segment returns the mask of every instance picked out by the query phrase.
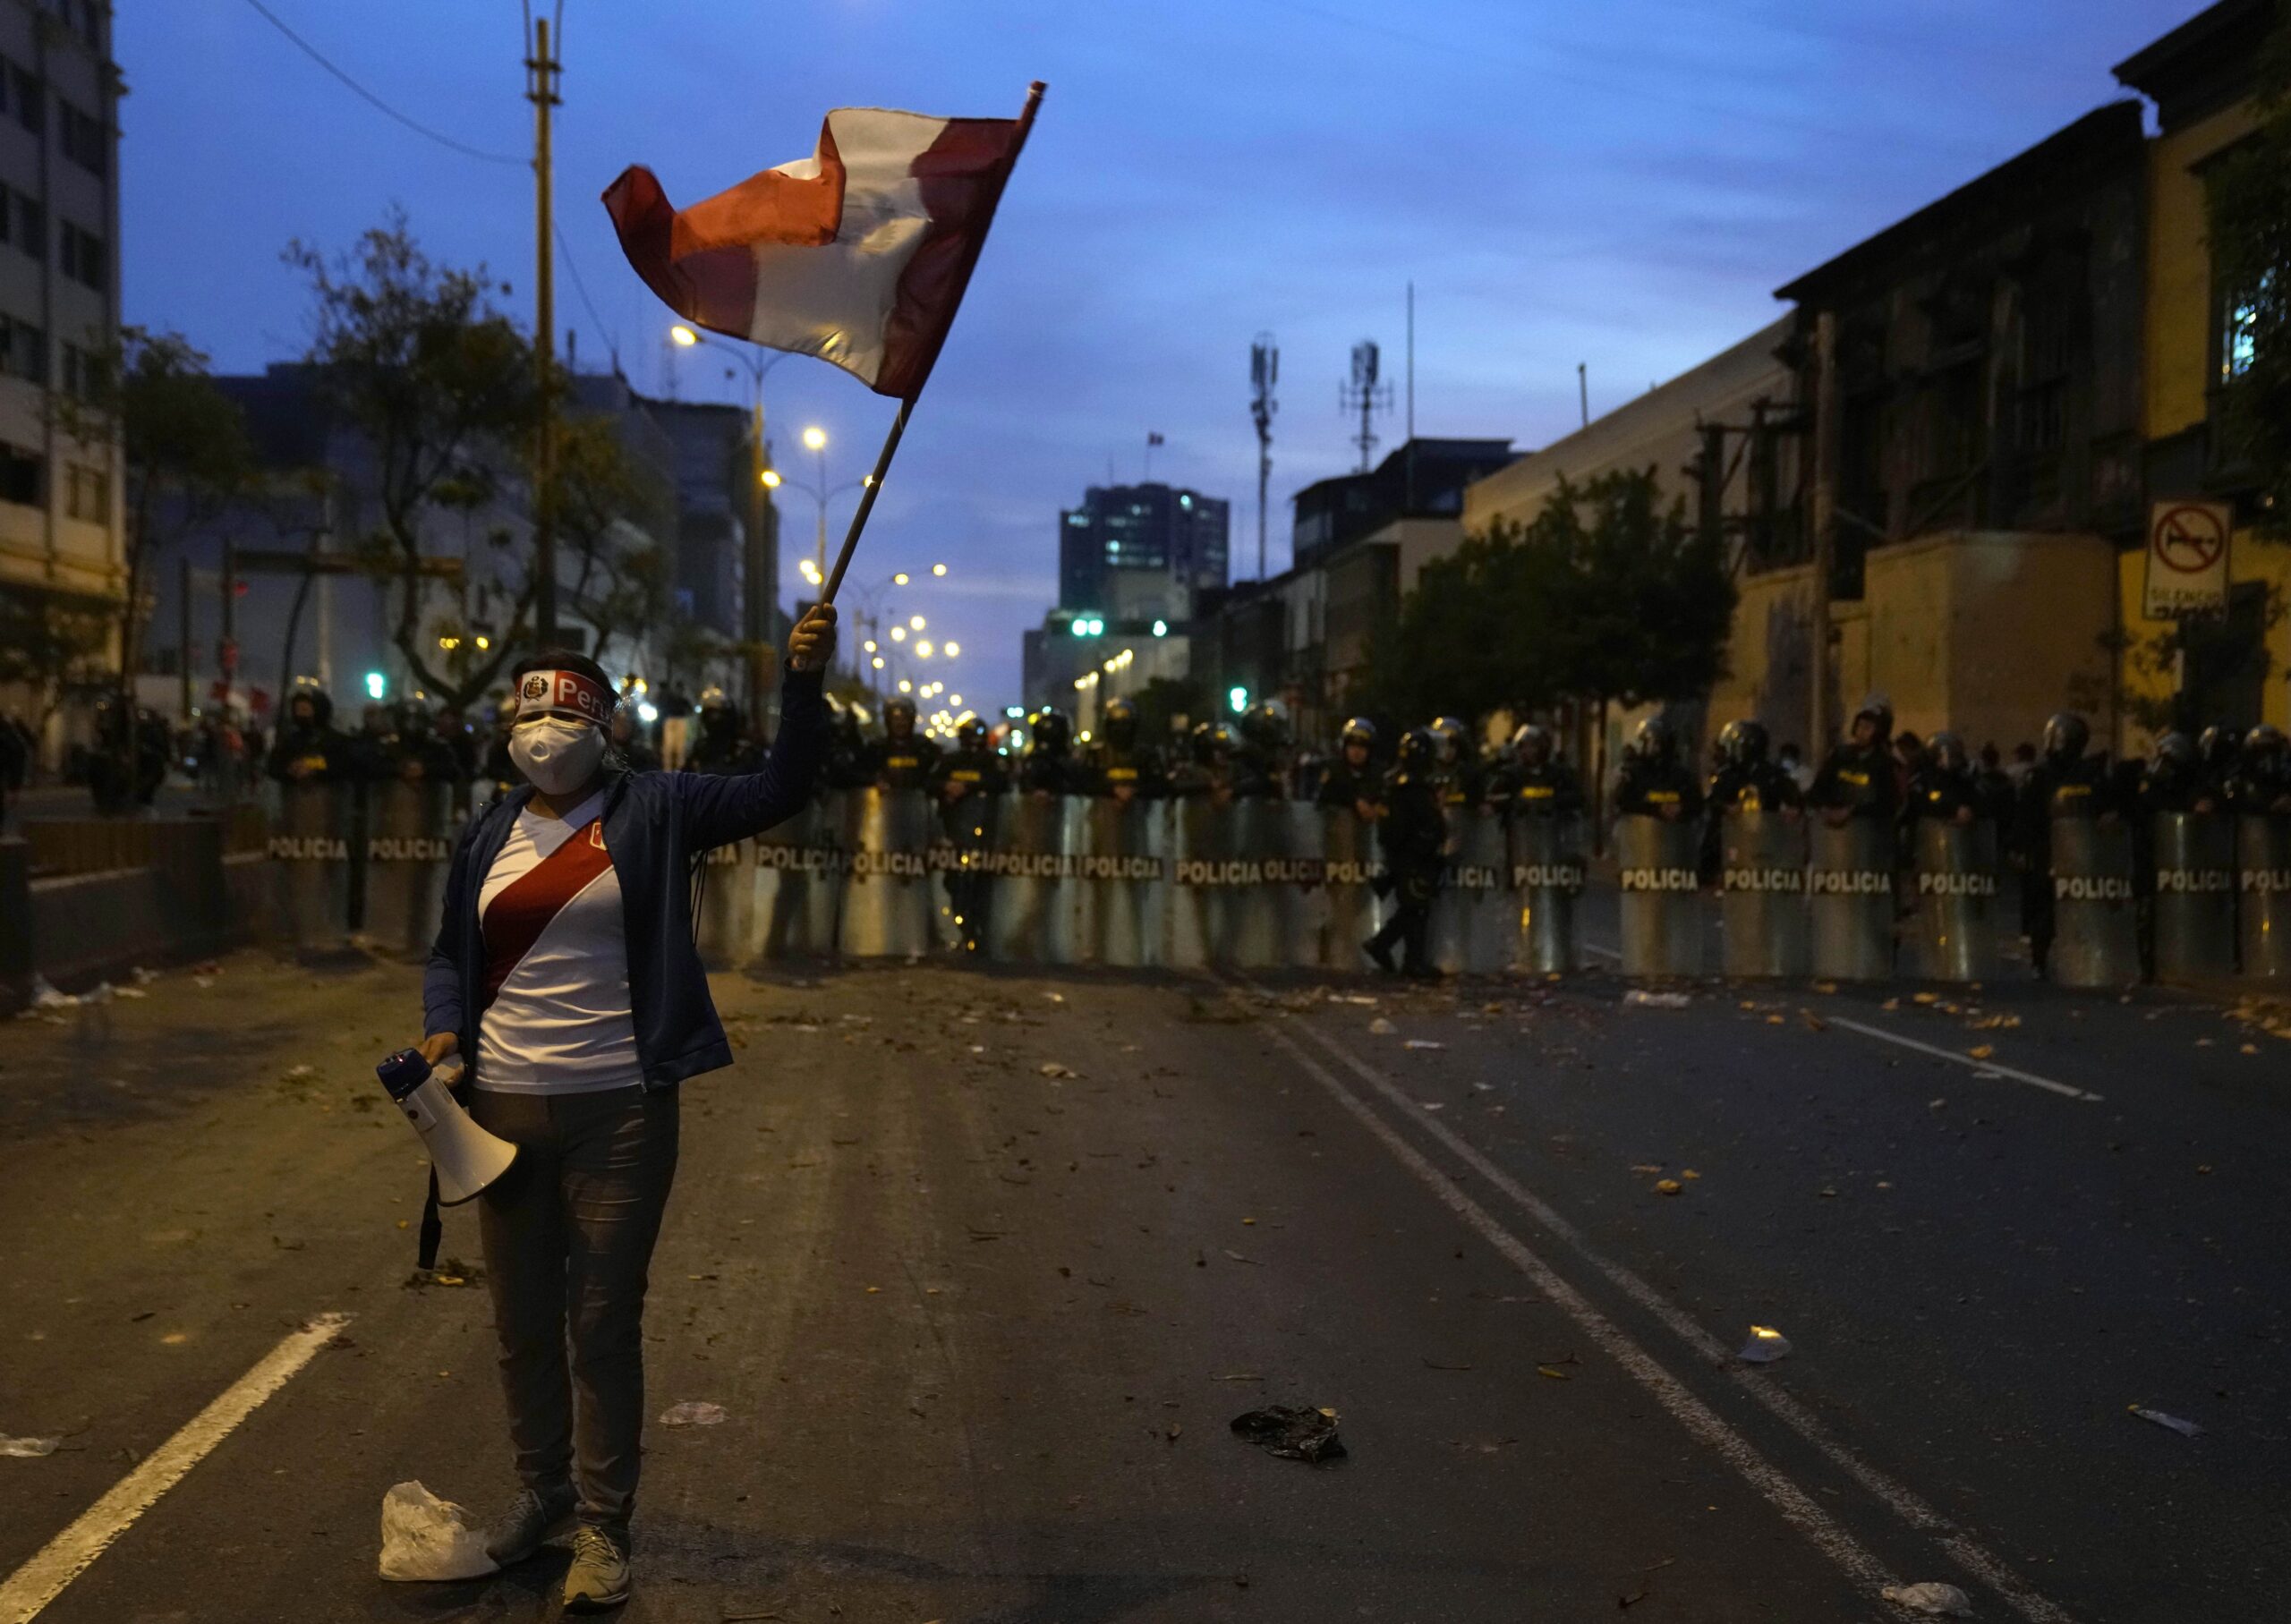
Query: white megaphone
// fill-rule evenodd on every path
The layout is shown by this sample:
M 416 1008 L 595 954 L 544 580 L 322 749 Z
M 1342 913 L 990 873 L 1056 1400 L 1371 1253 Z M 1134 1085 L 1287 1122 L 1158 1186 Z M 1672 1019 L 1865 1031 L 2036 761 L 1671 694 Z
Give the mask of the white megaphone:
M 430 1157 L 437 1179 L 439 1205 L 450 1206 L 473 1199 L 507 1170 L 515 1158 L 516 1147 L 477 1126 L 452 1096 L 418 1049 L 407 1049 L 388 1058 L 376 1070 L 393 1100 L 420 1135 Z

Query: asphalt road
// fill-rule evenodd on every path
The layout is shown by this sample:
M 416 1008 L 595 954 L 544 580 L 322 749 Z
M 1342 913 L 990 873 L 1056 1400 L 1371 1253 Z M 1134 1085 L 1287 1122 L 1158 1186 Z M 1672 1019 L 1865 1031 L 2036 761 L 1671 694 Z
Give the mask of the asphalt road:
M 1367 981 L 1038 977 L 918 965 L 717 982 L 740 1063 L 687 1085 L 686 1150 L 647 1313 L 652 1414 L 691 1399 L 724 1407 L 721 1425 L 649 1429 L 632 1620 L 1881 1620 L 1886 1584 L 1953 1582 L 1988 1620 L 2171 1620 L 2280 1617 L 2287 1560 L 2284 1043 L 2217 1007 L 2160 995 L 2083 999 L 2027 985 L 1925 1003 L 1878 992 L 1695 988 L 1685 1008 L 1633 1006 L 1606 976 L 1394 991 Z M 0 1458 L 0 1624 L 47 1594 L 42 1623 L 551 1618 L 563 1552 L 486 1581 L 407 1587 L 375 1577 L 382 1492 L 406 1478 L 488 1512 L 511 1488 L 482 1289 L 410 1281 L 422 1161 L 372 1081 L 372 1060 L 414 1034 L 414 972 L 388 965 L 318 974 L 245 954 L 93 1012 L 0 1027 L 0 1433 L 65 1438 L 45 1458 Z M 1272 1458 L 1231 1434 L 1234 1415 L 1275 1402 L 1337 1409 L 1349 1458 L 1319 1467 Z M 1764 1367 L 1733 1358 L 1753 1323 L 1781 1330 L 1793 1351 Z M 475 1262 L 473 1222 L 448 1217 L 446 1253 Z M 2132 1415 L 2134 1403 L 2201 1424 L 2192 1439 Z

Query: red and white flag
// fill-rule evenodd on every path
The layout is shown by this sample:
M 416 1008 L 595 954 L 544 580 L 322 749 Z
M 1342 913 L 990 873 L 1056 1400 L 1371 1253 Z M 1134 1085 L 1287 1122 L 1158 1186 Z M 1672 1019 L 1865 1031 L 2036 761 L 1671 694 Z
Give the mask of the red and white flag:
M 726 191 L 680 210 L 673 208 L 650 169 L 632 166 L 602 195 L 633 268 L 666 303 L 693 324 L 772 348 L 813 354 L 841 367 L 885 395 L 912 400 L 925 381 L 957 310 L 1009 174 L 1027 134 L 1042 88 L 1036 84 L 1018 119 L 948 119 L 885 109 L 838 109 L 828 114 L 813 156 L 763 171 Z

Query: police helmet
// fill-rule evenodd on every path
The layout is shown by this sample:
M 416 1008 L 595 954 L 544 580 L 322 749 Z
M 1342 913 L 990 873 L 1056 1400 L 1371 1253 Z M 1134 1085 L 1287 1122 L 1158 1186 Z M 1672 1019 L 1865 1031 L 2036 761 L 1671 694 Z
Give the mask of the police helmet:
M 2152 766 L 2188 771 L 2196 769 L 2200 761 L 2197 744 L 2185 731 L 2172 728 L 2157 737 L 2151 748 L 2150 761 Z
M 1055 707 L 1044 706 L 1028 717 L 1029 752 L 1052 757 L 1062 756 L 1069 752 L 1072 740 L 1072 722 L 1064 711 Z
M 1403 771 L 1423 771 L 1431 766 L 1442 750 L 1441 742 L 1434 727 L 1418 727 L 1408 730 L 1400 739 L 1397 752 L 1398 763 Z
M 1373 752 L 1376 739 L 1376 730 L 1373 722 L 1365 716 L 1357 716 L 1346 720 L 1340 735 L 1340 749 L 1358 744 Z
M 1632 752 L 1639 759 L 1650 763 L 1669 761 L 1673 756 L 1675 745 L 1675 736 L 1667 717 L 1659 711 L 1643 718 L 1634 731 L 1631 745 Z
M 724 709 L 728 706 L 729 701 L 725 690 L 720 685 L 711 684 L 703 691 L 698 701 L 698 708 L 703 712 Z
M 1462 759 L 1469 732 L 1469 725 L 1461 718 L 1452 715 L 1444 715 L 1435 718 L 1428 729 L 1435 744 L 1437 758 L 1443 765 L 1453 764 Z
M 1882 741 L 1891 736 L 1894 722 L 1894 710 L 1888 697 L 1881 693 L 1873 692 L 1865 696 L 1852 719 L 1855 724 L 1867 718 L 1874 723 L 1878 738 Z
M 2041 746 L 2047 758 L 2062 761 L 2074 761 L 2082 757 L 2089 744 L 2090 735 L 2089 725 L 2080 714 L 2073 711 L 2062 711 L 2054 714 L 2044 726 Z
M 2196 745 L 2200 759 L 2214 772 L 2223 774 L 2232 768 L 2240 752 L 2241 744 L 2233 729 L 2217 724 L 2205 727 L 2198 736 Z
M 989 736 L 988 724 L 974 711 L 966 711 L 957 721 L 954 727 L 954 736 L 958 748 L 977 749 L 984 747 Z
M 1106 700 L 1101 710 L 1101 730 L 1109 743 L 1119 748 L 1127 748 L 1135 742 L 1137 726 L 1136 704 L 1128 697 L 1116 695 Z
M 2262 723 L 2250 730 L 2243 743 L 2243 757 L 2255 764 L 2269 768 L 2279 766 L 2286 752 L 2286 735 L 2273 725 Z
M 1541 725 L 1530 722 L 1519 726 L 1509 743 L 1513 758 L 1521 765 L 1531 768 L 1542 767 L 1552 760 L 1554 752 L 1552 737 L 1548 730 Z
M 917 708 L 912 697 L 895 693 L 884 701 L 882 713 L 887 733 L 892 730 L 892 725 L 895 719 L 903 718 L 908 728 L 912 729 L 917 716 Z
M 1276 697 L 1268 697 L 1259 701 L 1246 712 L 1241 722 L 1242 735 L 1253 744 L 1265 748 L 1277 748 L 1287 744 L 1290 736 L 1290 714 L 1286 702 Z
M 1928 744 L 1928 752 L 1933 763 L 1941 770 L 1952 773 L 1963 772 L 1969 765 L 1969 754 L 1960 736 L 1953 732 L 1942 730 L 1933 733 Z
M 1770 740 L 1767 729 L 1759 721 L 1750 718 L 1739 718 L 1726 724 L 1719 735 L 1720 750 L 1726 762 L 1739 768 L 1762 763 L 1767 759 Z

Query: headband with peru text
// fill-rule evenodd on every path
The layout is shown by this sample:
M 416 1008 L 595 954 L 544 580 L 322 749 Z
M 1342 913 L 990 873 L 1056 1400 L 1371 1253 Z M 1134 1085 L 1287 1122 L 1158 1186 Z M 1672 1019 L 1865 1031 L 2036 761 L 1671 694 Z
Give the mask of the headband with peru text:
M 609 688 L 575 670 L 532 670 L 520 679 L 517 691 L 520 718 L 543 713 L 562 714 L 602 726 L 609 722 L 617 701 Z

